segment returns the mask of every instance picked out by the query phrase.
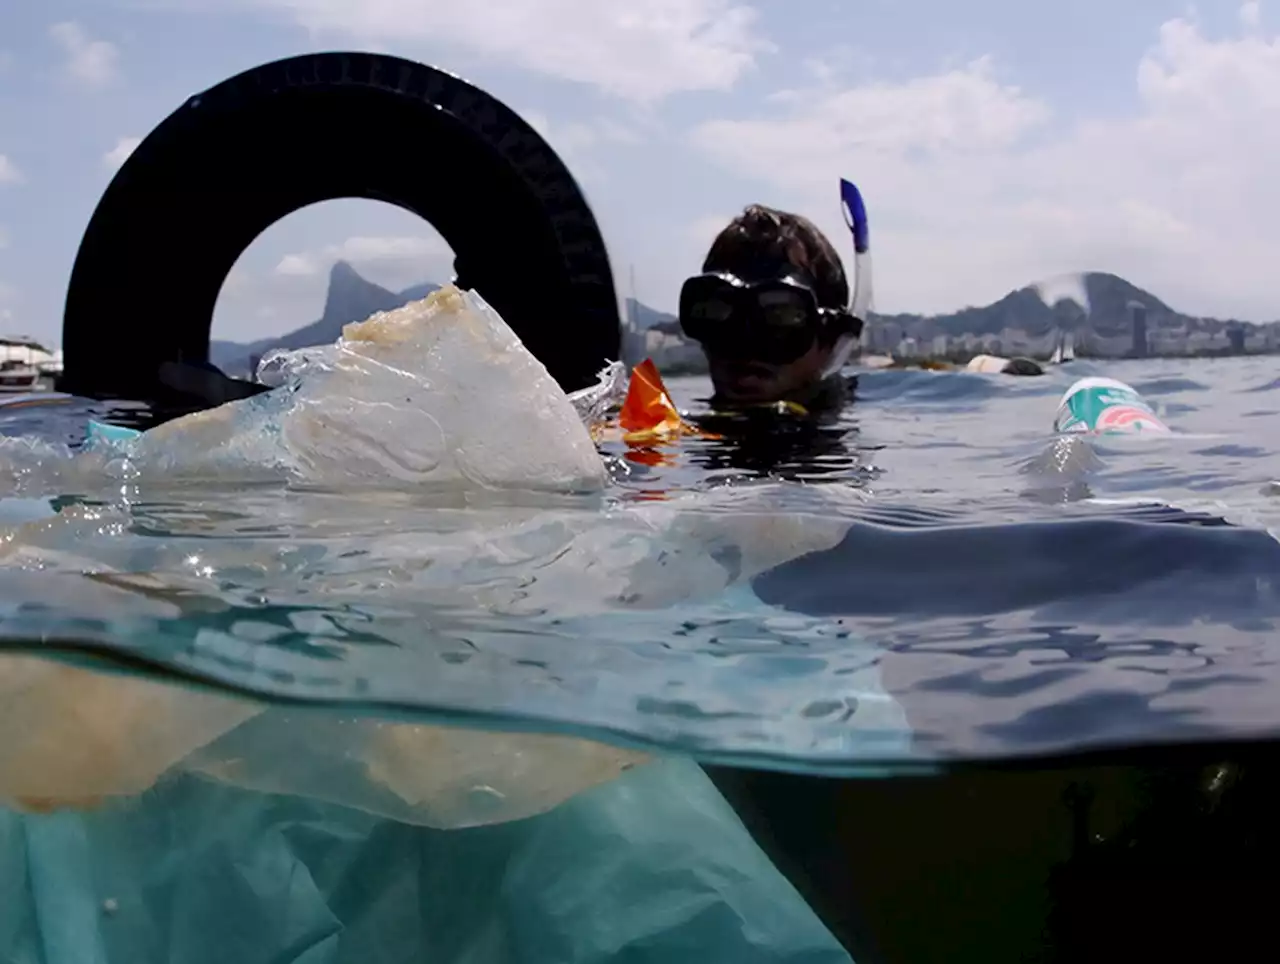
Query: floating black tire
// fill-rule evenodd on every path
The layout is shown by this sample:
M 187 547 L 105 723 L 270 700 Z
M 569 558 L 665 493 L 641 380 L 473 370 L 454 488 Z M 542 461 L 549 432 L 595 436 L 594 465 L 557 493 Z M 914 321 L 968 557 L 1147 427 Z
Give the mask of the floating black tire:
M 270 225 L 307 205 L 339 198 L 372 198 L 414 212 L 433 225 L 454 249 L 459 283 L 475 289 L 498 310 L 566 391 L 588 385 L 604 361 L 619 357 L 619 307 L 605 246 L 598 225 L 573 177 L 544 139 L 514 112 L 482 90 L 441 70 L 388 55 L 338 52 L 307 55 L 258 66 L 191 98 L 152 131 L 123 165 L 104 194 L 84 234 L 72 274 L 64 313 L 62 390 L 99 398 L 155 399 L 167 391 L 158 373 L 167 362 L 206 363 L 214 307 L 226 276 L 242 252 Z

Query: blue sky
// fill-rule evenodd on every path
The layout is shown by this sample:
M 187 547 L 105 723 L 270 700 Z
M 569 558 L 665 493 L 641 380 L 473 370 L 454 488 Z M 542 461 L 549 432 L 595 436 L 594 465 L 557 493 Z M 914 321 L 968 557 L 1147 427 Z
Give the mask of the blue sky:
M 495 94 L 538 126 L 578 176 L 601 223 L 623 289 L 634 264 L 639 298 L 668 310 L 720 224 L 748 202 L 759 201 L 809 214 L 848 252 L 835 186 L 842 174 L 861 184 L 871 213 L 878 309 L 936 311 L 989 301 L 1029 281 L 1064 272 L 1098 269 L 1118 272 L 1186 311 L 1263 320 L 1280 319 L 1280 188 L 1280 12 L 1263 3 L 1075 0 L 1053 5 L 1014 0 L 627 0 L 491 0 L 479 5 L 407 0 L 54 0 L 0 5 L 0 328 L 57 340 L 65 285 L 82 231 L 121 157 L 189 94 L 257 63 L 313 49 L 379 49 L 450 69 Z M 331 261 L 344 256 L 369 278 L 392 287 L 448 277 L 448 248 L 416 217 L 369 202 L 339 201 L 298 212 L 266 231 L 244 255 L 224 288 L 214 326 L 217 337 L 248 338 L 291 329 L 318 316 Z

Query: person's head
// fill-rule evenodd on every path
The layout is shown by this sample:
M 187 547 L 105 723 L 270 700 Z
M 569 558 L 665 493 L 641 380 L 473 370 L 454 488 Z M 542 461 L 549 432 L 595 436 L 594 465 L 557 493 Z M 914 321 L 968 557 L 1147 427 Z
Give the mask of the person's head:
M 705 259 L 701 274 L 686 281 L 680 296 L 680 322 L 686 334 L 699 342 L 707 358 L 717 398 L 728 403 L 749 404 L 806 399 L 817 390 L 836 357 L 838 347 L 861 332 L 861 322 L 847 313 L 850 291 L 844 268 L 832 244 L 808 218 L 760 205 L 750 205 L 718 234 Z

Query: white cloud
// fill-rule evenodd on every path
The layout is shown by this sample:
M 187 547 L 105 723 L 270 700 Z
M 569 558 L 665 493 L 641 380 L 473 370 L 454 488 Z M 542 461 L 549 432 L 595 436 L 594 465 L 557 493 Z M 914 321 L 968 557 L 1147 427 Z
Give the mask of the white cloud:
M 321 268 L 313 256 L 303 254 L 288 254 L 283 257 L 277 265 L 274 270 L 277 275 L 293 277 L 309 277 L 320 274 Z
M 143 138 L 129 136 L 119 137 L 114 147 L 103 155 L 102 160 L 105 166 L 112 170 L 118 170 L 138 146 Z
M 601 117 L 588 121 L 552 122 L 541 110 L 520 110 L 519 115 L 543 137 L 578 180 L 598 186 L 608 180 L 607 168 L 593 155 L 594 150 L 603 145 L 636 145 L 644 139 L 635 127 L 610 117 Z
M 420 273 L 424 266 L 452 256 L 451 250 L 441 237 L 409 236 L 375 237 L 355 235 L 338 244 L 327 246 L 317 251 L 286 254 L 275 266 L 274 274 L 288 277 L 310 277 L 326 272 L 333 263 L 340 260 L 348 262 L 357 267 L 388 266 L 400 265 L 416 267 Z
M 521 116 L 560 154 L 566 156 L 579 153 L 607 141 L 619 143 L 635 143 L 640 139 L 634 130 L 613 119 L 605 118 L 592 122 L 575 121 L 554 125 L 543 111 L 521 111 Z
M 1251 0 L 1251 2 L 1247 2 L 1242 5 L 1239 11 L 1239 17 L 1241 22 L 1248 27 L 1256 27 L 1260 24 L 1261 16 L 1261 4 L 1255 0 Z
M 1114 270 L 1190 312 L 1231 312 L 1258 319 L 1280 318 L 1280 291 L 1274 285 L 1275 264 L 1280 263 L 1280 186 L 1274 176 L 1280 161 L 1280 37 L 1253 29 L 1225 39 L 1209 39 L 1191 20 L 1173 19 L 1160 27 L 1153 46 L 1140 58 L 1134 76 L 1140 108 L 1129 118 L 1056 123 L 1046 103 L 1002 80 L 989 59 L 904 83 L 882 83 L 786 92 L 774 98 L 770 117 L 714 121 L 696 128 L 693 141 L 709 158 L 766 186 L 757 200 L 810 213 L 846 253 L 850 246 L 838 205 L 837 178 L 848 175 L 868 198 L 880 309 L 940 310 L 986 301 L 1035 278 L 1084 269 Z
M 489 0 L 483 3 L 424 2 L 416 0 L 238 0 L 242 3 L 286 18 L 314 33 L 339 35 L 360 43 L 398 50 L 428 44 L 446 49 L 457 48 L 498 62 L 589 85 L 628 99 L 652 102 L 679 91 L 729 89 L 753 64 L 756 56 L 773 48 L 756 33 L 754 10 L 733 0 L 629 0 L 625 3 L 600 0 Z
M 23 180 L 23 175 L 14 162 L 3 154 L 0 154 L 0 184 L 11 183 L 17 183 Z
M 712 243 L 723 228 L 735 217 L 740 213 L 740 209 L 720 214 L 711 214 L 700 216 L 686 226 L 686 239 L 696 245 L 698 250 L 704 252 L 709 249 Z
M 108 41 L 93 39 L 80 23 L 73 21 L 55 23 L 50 29 L 50 36 L 66 56 L 65 70 L 71 79 L 85 87 L 96 88 L 108 85 L 116 78 L 118 71 L 119 52 L 117 47 Z

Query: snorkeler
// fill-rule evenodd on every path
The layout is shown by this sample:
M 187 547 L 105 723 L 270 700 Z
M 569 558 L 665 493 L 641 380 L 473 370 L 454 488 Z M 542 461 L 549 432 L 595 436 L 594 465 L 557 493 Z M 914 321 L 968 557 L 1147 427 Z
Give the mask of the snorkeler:
M 714 393 L 712 404 L 719 409 L 781 405 L 802 411 L 837 408 L 851 397 L 853 382 L 840 372 L 862 333 L 863 321 L 849 310 L 850 286 L 838 253 L 822 232 L 807 218 L 761 205 L 750 205 L 721 231 L 712 244 L 699 275 L 687 279 L 681 290 L 678 319 L 685 334 L 699 344 L 707 360 Z

